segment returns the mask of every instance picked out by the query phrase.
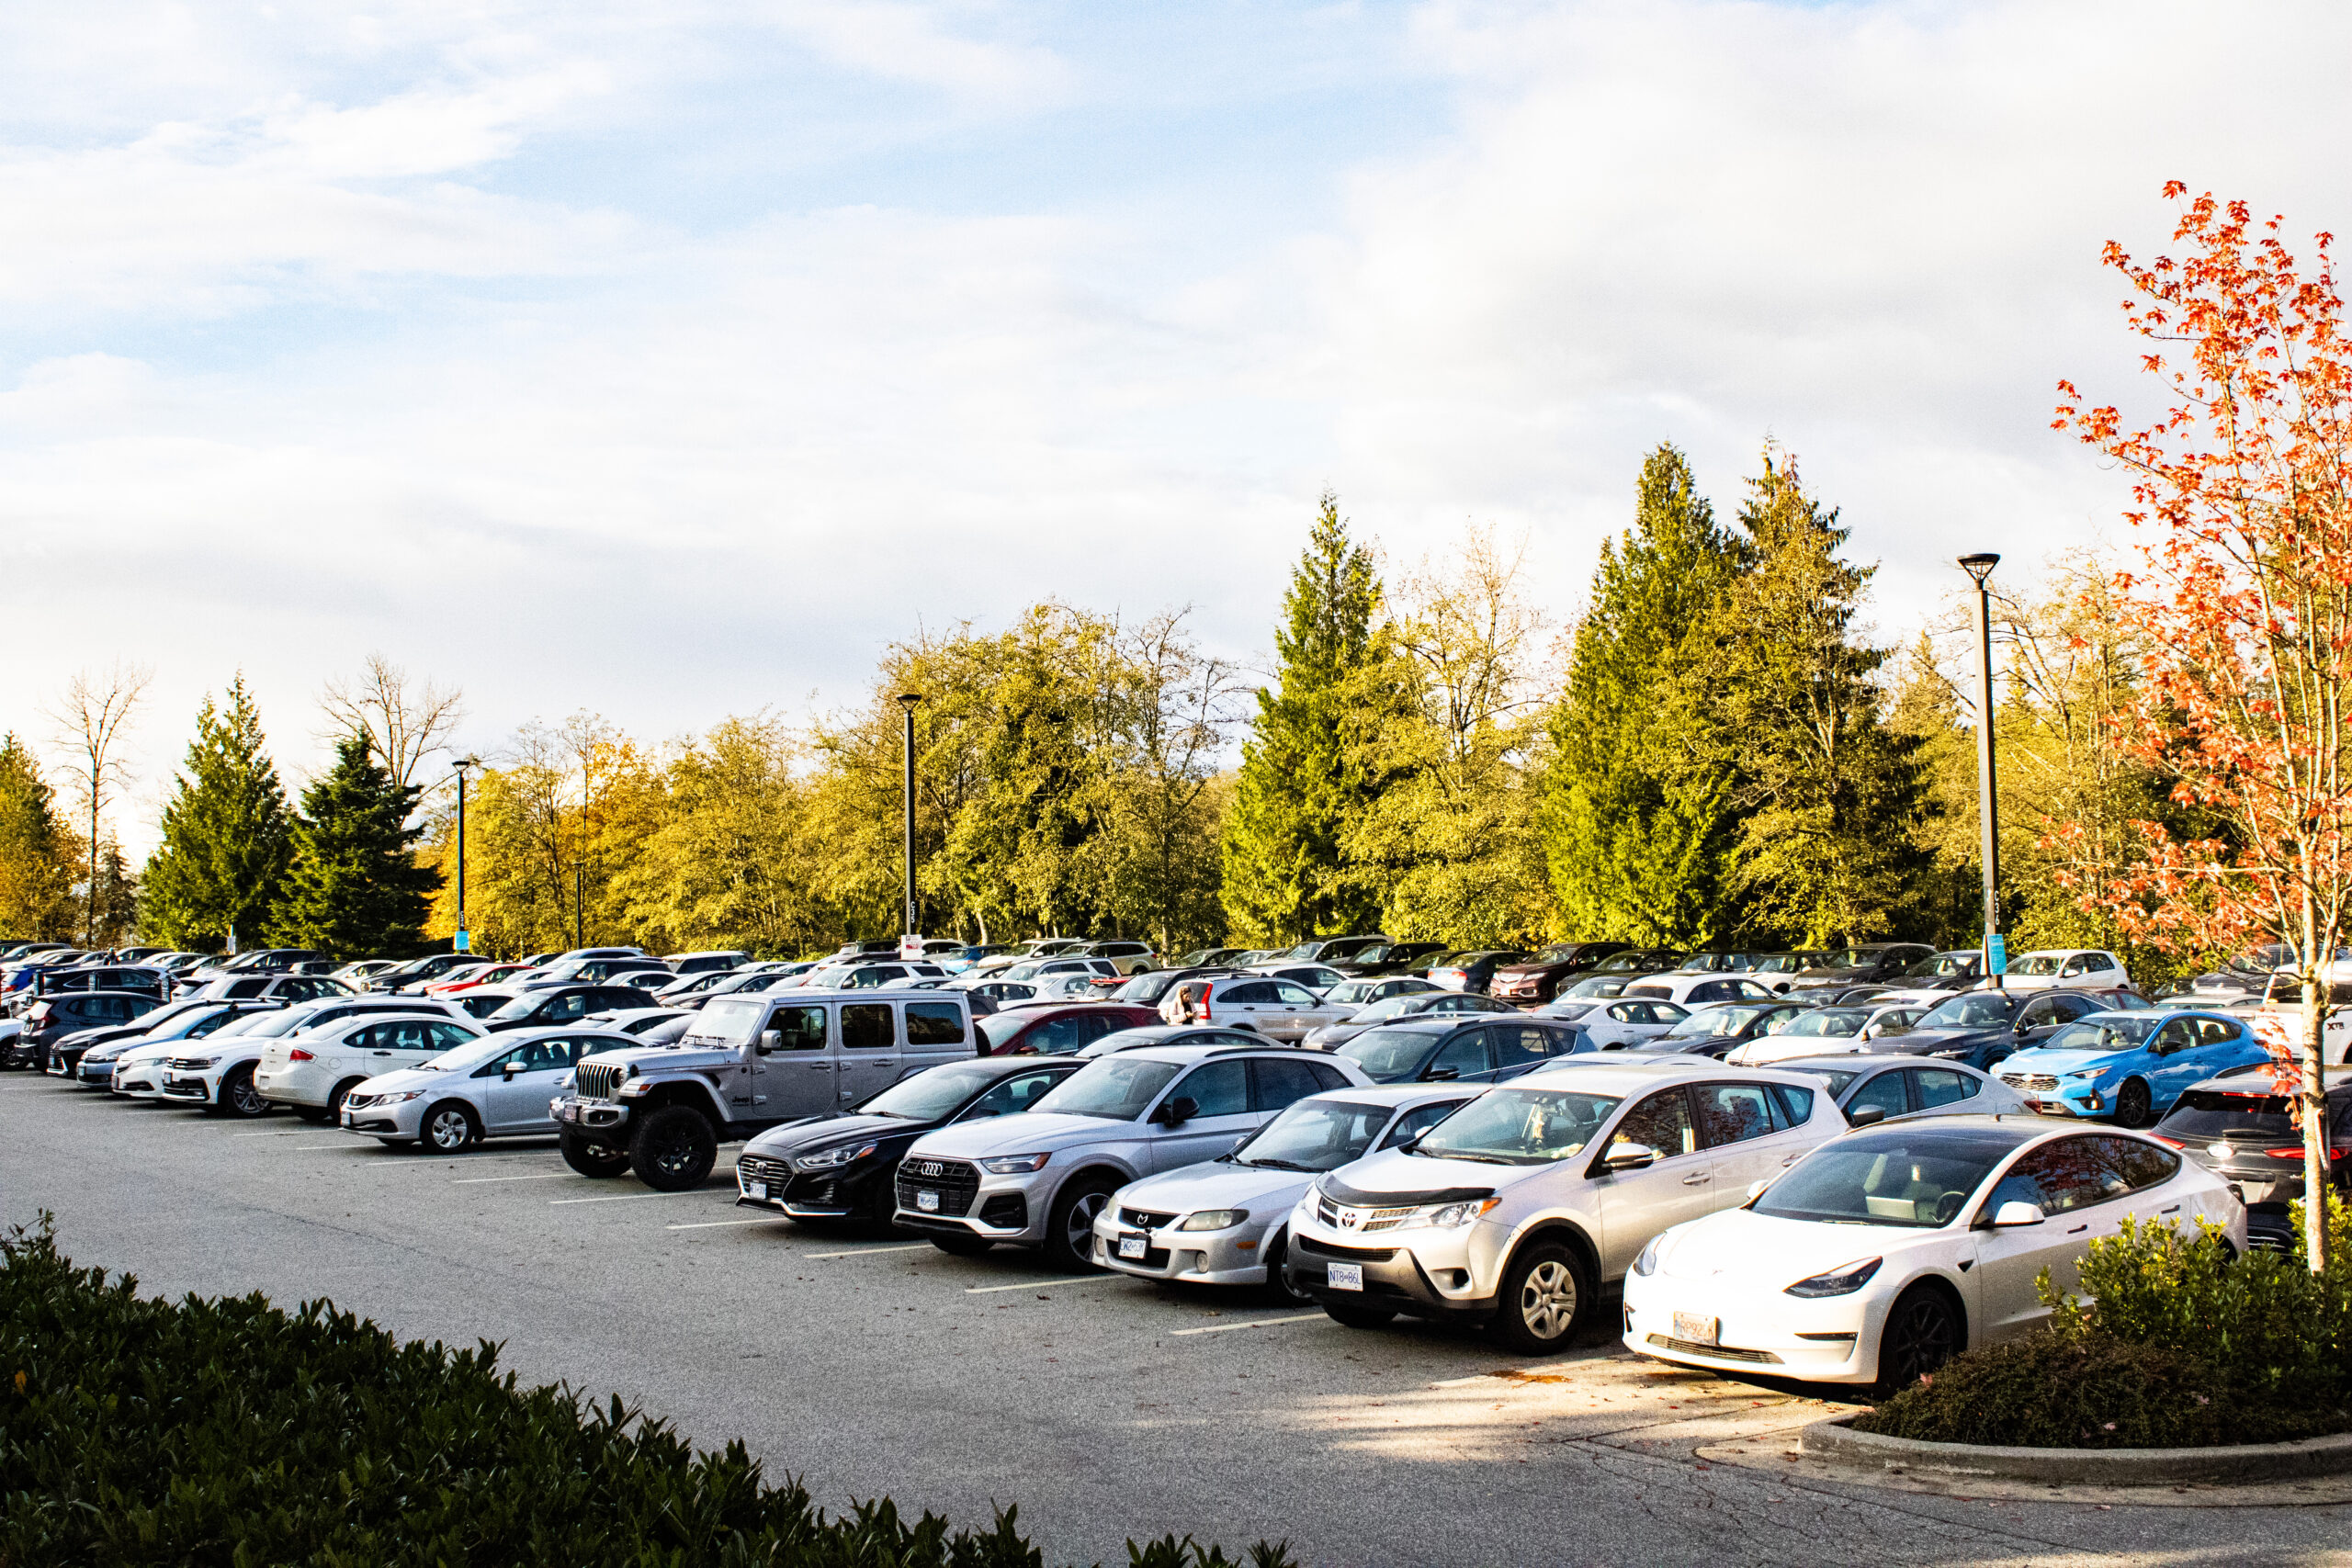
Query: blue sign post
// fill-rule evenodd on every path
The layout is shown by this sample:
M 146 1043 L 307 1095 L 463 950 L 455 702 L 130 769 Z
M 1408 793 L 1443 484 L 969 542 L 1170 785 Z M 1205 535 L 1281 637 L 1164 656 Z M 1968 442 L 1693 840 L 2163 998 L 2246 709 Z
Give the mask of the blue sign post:
M 1987 970 L 1988 976 L 1997 976 L 2003 974 L 2006 968 L 2006 942 L 2004 933 L 1993 932 L 1986 939 Z
M 465 929 L 460 929 L 455 932 L 454 942 L 454 951 L 466 953 L 469 949 L 469 934 Z

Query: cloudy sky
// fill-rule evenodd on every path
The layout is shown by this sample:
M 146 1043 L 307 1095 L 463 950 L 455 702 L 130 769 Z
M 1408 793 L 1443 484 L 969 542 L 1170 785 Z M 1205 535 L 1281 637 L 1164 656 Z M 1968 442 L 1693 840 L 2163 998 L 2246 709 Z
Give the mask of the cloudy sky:
M 1288 564 L 1324 486 L 1400 565 L 1444 549 L 1473 522 L 1524 537 L 1541 597 L 1572 614 L 1600 536 L 1624 524 L 1639 457 L 1662 438 L 1682 444 L 1726 513 L 1767 434 L 1789 446 L 1881 570 L 1873 616 L 1891 639 L 1936 609 L 1970 547 L 2031 563 L 2104 530 L 2117 480 L 2046 425 L 2058 376 L 2120 395 L 2134 366 L 2099 245 L 2162 246 L 2167 176 L 2287 212 L 2300 231 L 2346 226 L 2352 14 L 2340 5 L 2120 3 L 1134 6 L 969 0 L 187 4 L 0 10 L 0 549 L 8 582 L 0 726 L 40 733 L 39 705 L 75 670 L 125 658 L 157 671 L 137 746 L 148 810 L 204 693 L 245 670 L 290 768 L 314 761 L 317 687 L 374 649 L 466 689 L 473 743 L 584 707 L 656 739 L 702 728 L 727 712 L 853 699 L 887 640 L 961 618 L 994 626 L 1045 595 L 1136 615 L 1188 604 L 1211 647 L 1261 663 Z

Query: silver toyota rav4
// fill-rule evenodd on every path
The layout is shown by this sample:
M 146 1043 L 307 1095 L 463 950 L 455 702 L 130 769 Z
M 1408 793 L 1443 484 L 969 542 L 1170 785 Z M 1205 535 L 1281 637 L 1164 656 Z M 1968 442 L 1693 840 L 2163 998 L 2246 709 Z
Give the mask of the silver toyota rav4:
M 1811 1149 L 1847 1131 L 1846 1122 L 1816 1077 L 1726 1066 L 1690 1057 L 1687 1063 L 1550 1066 L 1489 1089 L 1419 1139 L 1317 1179 L 1290 1215 L 1285 1284 L 1321 1301 L 1331 1318 L 1354 1327 L 1378 1327 L 1399 1314 L 1484 1323 L 1508 1347 L 1532 1354 L 1565 1348 L 1587 1324 L 1605 1282 L 1622 1279 L 1648 1239 L 1670 1226 L 1745 1201 L 1752 1184 L 1771 1179 Z
M 1319 1054 L 1271 1046 L 1207 1044 L 1140 1047 L 1101 1056 L 1060 1083 L 1023 1114 L 954 1125 L 922 1137 L 910 1148 L 897 1174 L 895 1224 L 924 1234 L 944 1252 L 973 1256 L 1001 1243 L 1044 1247 L 1052 1264 L 1072 1271 L 1091 1269 L 1094 1224 L 1114 1191 L 1139 1178 L 1217 1157 L 1296 1100 L 1313 1093 L 1369 1083 L 1354 1064 Z

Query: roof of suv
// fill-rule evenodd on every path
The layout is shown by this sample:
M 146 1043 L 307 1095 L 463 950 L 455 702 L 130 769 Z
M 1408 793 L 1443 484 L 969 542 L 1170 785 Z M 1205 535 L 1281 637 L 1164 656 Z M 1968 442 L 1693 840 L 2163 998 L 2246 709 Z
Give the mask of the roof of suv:
M 1300 1049 L 1269 1041 L 1260 1044 L 1155 1044 L 1124 1048 L 1118 1055 L 1139 1055 L 1147 1059 L 1181 1064 L 1189 1064 L 1211 1057 L 1242 1054 L 1261 1054 L 1292 1055 L 1301 1055 Z

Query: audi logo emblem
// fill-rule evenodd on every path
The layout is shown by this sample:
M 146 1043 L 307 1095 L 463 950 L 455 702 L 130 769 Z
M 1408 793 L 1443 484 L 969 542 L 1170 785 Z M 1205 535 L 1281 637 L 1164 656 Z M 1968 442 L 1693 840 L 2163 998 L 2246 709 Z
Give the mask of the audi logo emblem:
M 916 1164 L 915 1169 L 917 1174 L 926 1176 L 935 1176 L 941 1174 L 943 1168 L 938 1163 L 931 1161 L 922 1161 Z

